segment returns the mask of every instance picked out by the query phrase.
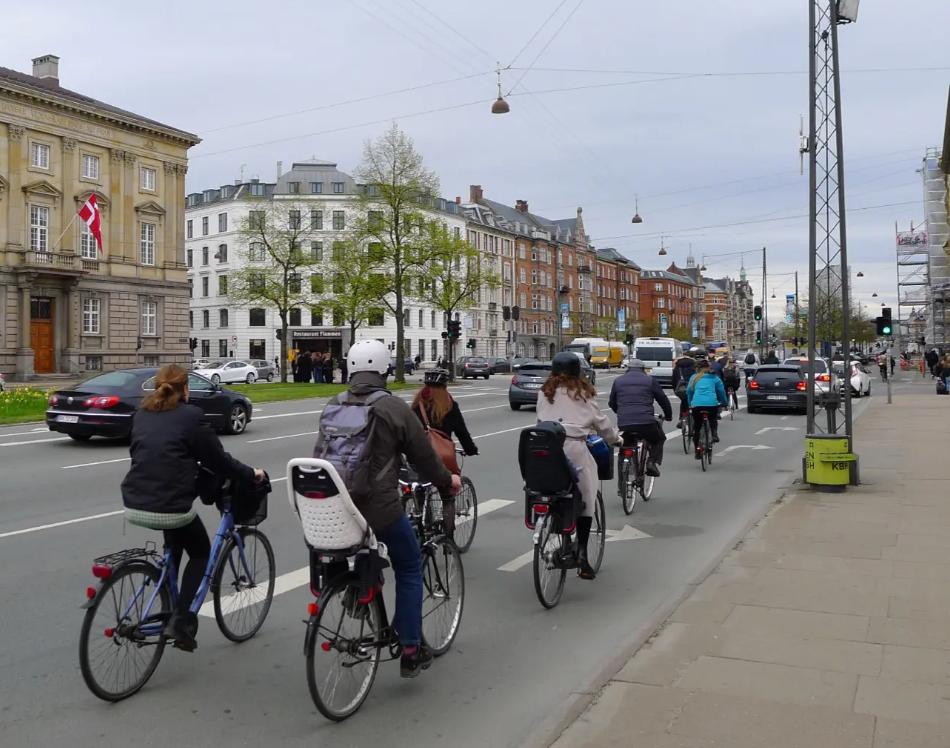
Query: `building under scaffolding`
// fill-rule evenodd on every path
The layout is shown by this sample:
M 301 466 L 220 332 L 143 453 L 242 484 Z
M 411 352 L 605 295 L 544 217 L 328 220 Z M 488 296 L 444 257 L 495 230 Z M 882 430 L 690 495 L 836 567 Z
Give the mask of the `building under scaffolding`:
M 948 229 L 946 176 L 941 167 L 941 150 L 937 148 L 927 148 L 922 169 L 926 226 L 930 292 L 932 301 L 931 310 L 929 343 L 944 345 L 950 342 L 950 275 L 950 233 Z
M 920 227 L 915 228 L 912 223 L 909 231 L 896 231 L 897 296 L 898 337 L 903 338 L 905 334 L 910 334 L 910 322 L 922 317 L 927 320 L 931 319 L 931 294 L 929 270 L 929 248 L 927 231 Z M 917 342 L 922 335 L 926 336 L 926 332 L 920 334 L 912 341 L 898 339 L 898 345 L 902 350 L 906 348 L 909 342 Z

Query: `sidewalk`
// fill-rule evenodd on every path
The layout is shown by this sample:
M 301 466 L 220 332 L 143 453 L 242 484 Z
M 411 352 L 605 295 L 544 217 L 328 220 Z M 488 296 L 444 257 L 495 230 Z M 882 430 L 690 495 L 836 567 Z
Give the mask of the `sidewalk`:
M 889 407 L 881 391 L 856 425 L 855 438 L 864 484 L 842 494 L 818 493 L 802 488 L 774 508 L 694 591 L 659 630 L 600 691 L 586 711 L 553 742 L 555 748 L 634 746 L 638 748 L 947 748 L 950 744 L 950 469 L 946 400 L 932 395 L 929 386 L 898 395 Z

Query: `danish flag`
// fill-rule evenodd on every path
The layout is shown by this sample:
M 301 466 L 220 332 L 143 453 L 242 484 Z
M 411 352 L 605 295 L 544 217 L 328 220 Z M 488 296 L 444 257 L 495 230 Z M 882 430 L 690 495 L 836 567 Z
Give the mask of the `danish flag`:
M 96 194 L 92 194 L 82 206 L 78 212 L 79 217 L 83 220 L 96 240 L 100 253 L 102 249 L 101 220 L 101 214 L 97 202 Z

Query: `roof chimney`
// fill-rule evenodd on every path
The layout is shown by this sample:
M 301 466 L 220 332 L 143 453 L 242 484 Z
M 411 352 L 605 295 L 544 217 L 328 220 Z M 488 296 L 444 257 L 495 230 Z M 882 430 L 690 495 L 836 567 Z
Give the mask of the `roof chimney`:
M 461 203 L 461 198 L 460 196 L 456 196 L 455 199 L 455 203 L 458 205 L 462 204 Z
M 33 58 L 33 76 L 40 79 L 51 79 L 58 85 L 59 78 L 58 73 L 58 69 L 59 57 L 51 54 L 48 54 L 37 58 Z
M 470 185 L 470 202 L 475 203 L 480 203 L 483 199 L 483 191 L 481 185 Z
M 528 205 L 527 201 L 518 199 L 516 202 L 515 209 L 523 213 L 528 213 Z

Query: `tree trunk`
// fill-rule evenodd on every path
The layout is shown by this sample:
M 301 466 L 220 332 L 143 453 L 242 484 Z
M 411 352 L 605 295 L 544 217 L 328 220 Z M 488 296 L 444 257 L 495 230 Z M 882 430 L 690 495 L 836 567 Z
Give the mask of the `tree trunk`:
M 280 366 L 281 383 L 287 383 L 287 375 L 289 366 L 288 361 L 288 343 L 287 338 L 288 332 L 286 319 L 282 317 L 281 321 Z
M 402 277 L 401 274 L 396 277 L 395 309 L 396 325 L 396 341 L 394 354 L 396 359 L 394 382 L 405 383 L 404 358 L 402 350 L 404 343 L 404 317 L 402 287 Z

